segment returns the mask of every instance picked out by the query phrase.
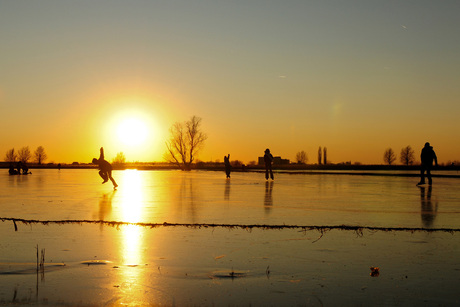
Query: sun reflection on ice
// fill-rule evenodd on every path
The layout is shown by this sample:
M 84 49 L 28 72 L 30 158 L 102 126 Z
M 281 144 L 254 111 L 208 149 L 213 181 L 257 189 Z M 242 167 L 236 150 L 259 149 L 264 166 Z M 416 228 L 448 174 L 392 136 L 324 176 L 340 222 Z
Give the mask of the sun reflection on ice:
M 122 233 L 119 248 L 121 262 L 119 280 L 119 287 L 123 294 L 123 303 L 131 303 L 144 301 L 144 295 L 141 289 L 145 279 L 145 259 L 144 254 L 145 244 L 144 229 L 136 225 L 126 225 L 119 228 Z M 135 223 L 140 221 L 144 208 L 143 206 L 144 194 L 141 175 L 139 171 L 135 170 L 127 170 L 122 173 L 123 175 L 120 186 L 120 213 L 119 220 L 126 222 Z
M 139 171 L 135 170 L 127 170 L 123 172 L 122 183 L 122 189 L 120 189 L 121 195 L 121 218 L 124 222 L 128 222 L 135 223 L 140 221 L 142 210 L 143 194 L 141 178 Z
M 143 194 L 140 173 L 136 170 L 127 170 L 123 172 L 121 195 L 120 212 L 120 220 L 126 222 L 135 223 L 140 222 L 143 209 Z M 141 227 L 134 225 L 127 225 L 120 230 L 124 233 L 122 235 L 121 254 L 125 264 L 132 265 L 139 264 L 142 260 L 141 250 L 142 240 L 142 231 Z

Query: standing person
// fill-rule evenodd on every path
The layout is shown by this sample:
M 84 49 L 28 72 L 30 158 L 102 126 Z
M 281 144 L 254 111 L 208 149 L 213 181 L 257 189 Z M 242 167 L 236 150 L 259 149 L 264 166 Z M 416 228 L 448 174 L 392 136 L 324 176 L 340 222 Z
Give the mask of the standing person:
M 421 152 L 421 179 L 419 183 L 416 185 L 420 185 L 425 184 L 425 170 L 426 172 L 426 177 L 427 175 L 429 185 L 432 185 L 431 170 L 431 169 L 433 165 L 433 161 L 435 162 L 435 166 L 438 166 L 437 161 L 437 157 L 433 149 L 429 142 L 426 142 L 424 147 Z
M 227 155 L 229 156 L 224 156 L 224 162 L 225 166 L 226 178 L 229 179 L 230 177 L 231 168 L 230 159 L 230 154 Z
M 265 176 L 266 180 L 268 180 L 270 173 L 270 177 L 273 181 L 274 179 L 274 178 L 272 170 L 273 155 L 271 154 L 269 149 L 267 148 L 265 151 L 264 159 L 266 171 Z
M 101 183 L 106 183 L 109 179 L 112 181 L 114 188 L 117 188 L 118 186 L 112 176 L 112 167 L 110 163 L 104 159 L 104 151 L 102 146 L 100 149 L 100 155 L 99 159 L 93 158 L 92 163 L 94 164 L 98 164 L 99 168 L 99 174 L 102 178 L 104 181 Z

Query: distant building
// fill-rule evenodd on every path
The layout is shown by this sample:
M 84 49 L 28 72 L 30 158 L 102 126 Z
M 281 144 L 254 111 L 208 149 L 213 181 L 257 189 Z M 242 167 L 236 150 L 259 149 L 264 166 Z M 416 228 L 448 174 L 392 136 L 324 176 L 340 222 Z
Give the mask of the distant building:
M 285 165 L 290 164 L 290 160 L 288 159 L 283 159 L 279 156 L 277 156 L 273 158 L 273 165 Z M 258 157 L 258 165 L 263 165 L 265 164 L 264 159 L 264 157 Z

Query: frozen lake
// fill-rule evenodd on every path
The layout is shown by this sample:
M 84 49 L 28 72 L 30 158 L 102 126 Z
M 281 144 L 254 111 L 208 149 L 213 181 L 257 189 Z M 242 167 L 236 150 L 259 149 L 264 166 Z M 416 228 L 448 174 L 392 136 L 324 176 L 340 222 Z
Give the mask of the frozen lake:
M 2 192 L 0 196 L 1 216 L 27 219 L 50 220 L 75 219 L 154 223 L 195 223 L 301 225 L 358 225 L 362 226 L 458 228 L 460 224 L 460 179 L 434 178 L 433 188 L 416 186 L 417 178 L 378 176 L 334 175 L 300 175 L 278 174 L 275 181 L 266 181 L 261 173 L 233 173 L 231 180 L 226 180 L 223 173 L 204 171 L 189 172 L 173 171 L 113 171 L 120 188 L 113 192 L 110 182 L 102 185 L 96 170 L 35 170 L 31 176 L 10 176 L 5 172 L 0 177 Z
M 228 227 L 149 227 L 134 225 L 114 227 L 96 224 L 26 224 L 18 222 L 16 232 L 12 221 L 6 220 L 0 223 L 0 304 L 99 305 L 119 305 L 212 306 L 244 305 L 261 306 L 297 305 L 304 306 L 339 305 L 458 305 L 457 287 L 460 277 L 460 233 L 415 231 L 365 231 L 361 234 L 351 231 L 331 230 L 322 235 L 318 230 L 302 231 L 298 229 L 265 230 L 256 228 L 248 230 Z M 460 178 L 434 178 L 432 187 L 417 187 L 418 178 L 387 176 L 275 174 L 275 181 L 266 182 L 262 173 L 233 173 L 229 181 L 223 172 L 195 171 L 114 171 L 113 175 L 120 187 L 114 192 L 110 183 L 102 184 L 96 170 L 64 170 L 42 169 L 28 176 L 9 176 L 6 169 L 0 176 L 0 217 L 42 221 L 95 220 L 141 223 L 330 226 L 340 225 L 393 228 L 460 229 Z M 36 270 L 36 253 L 46 248 L 44 269 Z M 371 266 L 379 266 L 381 274 L 376 278 L 369 275 Z

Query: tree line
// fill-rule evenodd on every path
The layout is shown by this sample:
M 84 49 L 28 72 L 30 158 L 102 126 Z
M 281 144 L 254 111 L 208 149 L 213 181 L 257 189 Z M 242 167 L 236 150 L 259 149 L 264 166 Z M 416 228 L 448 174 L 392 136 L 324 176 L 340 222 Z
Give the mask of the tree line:
M 12 163 L 17 162 L 28 163 L 33 157 L 35 161 L 35 162 L 39 164 L 42 164 L 47 159 L 47 155 L 43 146 L 38 146 L 36 150 L 32 154 L 29 148 L 29 146 L 24 146 L 17 151 L 16 152 L 14 148 L 7 150 L 7 151 L 5 155 L 4 161 Z
M 324 165 L 328 164 L 327 153 L 327 147 L 321 148 L 321 145 L 318 150 L 318 155 L 317 162 L 318 160 L 318 165 L 320 165 L 324 164 Z M 298 164 L 307 164 L 308 160 L 309 160 L 308 157 L 307 153 L 303 150 L 296 153 L 295 160 L 297 163 Z
M 170 127 L 170 138 L 165 143 L 167 151 L 163 157 L 166 161 L 176 165 L 183 170 L 189 170 L 197 155 L 200 149 L 204 146 L 207 136 L 201 128 L 202 118 L 193 115 L 188 121 L 182 122 L 177 122 Z M 43 146 L 38 146 L 33 155 L 27 145 L 16 152 L 14 148 L 7 150 L 4 161 L 13 163 L 19 161 L 26 163 L 34 157 L 36 163 L 41 164 L 47 159 L 47 155 Z M 404 165 L 410 166 L 416 162 L 414 149 L 409 145 L 401 149 L 399 160 Z M 392 166 L 397 159 L 396 154 L 392 148 L 387 148 L 383 155 L 384 163 Z M 318 148 L 318 164 L 328 164 L 327 153 L 327 148 Z M 295 159 L 298 164 L 307 164 L 308 160 L 308 154 L 303 150 L 296 153 Z M 126 158 L 123 152 L 119 152 L 113 160 L 113 164 L 122 164 L 126 163 Z
M 401 149 L 400 156 L 400 161 L 402 164 L 407 166 L 415 163 L 415 153 L 411 146 L 409 145 Z M 384 151 L 383 159 L 386 164 L 391 165 L 397 160 L 397 157 L 395 153 L 392 148 L 389 148 Z
M 182 123 L 176 122 L 170 129 L 170 139 L 166 143 L 167 150 L 164 156 L 165 160 L 178 166 L 183 170 L 187 170 L 191 168 L 191 165 L 194 161 L 199 150 L 203 147 L 204 143 L 207 138 L 206 134 L 202 130 L 201 126 L 202 118 L 193 115 L 189 120 Z M 410 145 L 401 149 L 400 156 L 400 162 L 404 165 L 411 165 L 415 163 L 415 153 Z M 396 161 L 397 157 L 392 148 L 388 148 L 384 153 L 383 159 L 386 164 L 391 165 Z M 327 147 L 319 147 L 318 152 L 318 164 L 320 165 L 329 163 L 327 156 Z M 304 150 L 297 152 L 295 159 L 298 164 L 307 164 L 308 160 L 308 154 Z
M 400 155 L 399 159 L 402 164 L 407 166 L 412 165 L 416 162 L 414 149 L 409 145 L 401 149 Z M 397 156 L 392 148 L 389 148 L 385 150 L 383 157 L 384 163 L 392 166 L 397 159 Z M 319 146 L 318 153 L 318 165 L 324 164 L 325 166 L 328 162 L 327 157 L 327 149 L 325 146 L 323 149 Z M 298 164 L 307 164 L 308 160 L 308 157 L 306 152 L 302 150 L 296 153 L 295 160 Z

